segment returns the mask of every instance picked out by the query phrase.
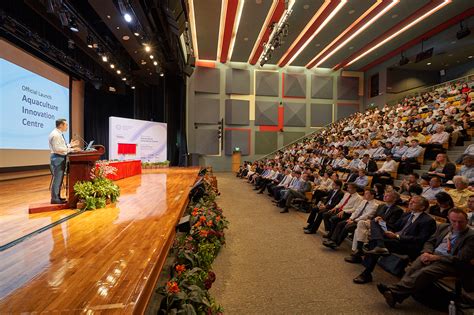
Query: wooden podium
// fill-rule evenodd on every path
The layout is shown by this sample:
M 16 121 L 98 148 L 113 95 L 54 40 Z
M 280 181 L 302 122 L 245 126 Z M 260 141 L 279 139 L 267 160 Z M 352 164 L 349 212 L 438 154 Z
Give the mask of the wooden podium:
M 232 172 L 237 173 L 239 170 L 241 163 L 241 151 L 234 151 L 232 155 Z
M 94 167 L 95 163 L 105 152 L 104 146 L 100 145 L 94 145 L 93 147 L 96 151 L 82 151 L 71 153 L 67 155 L 68 166 L 67 173 L 67 195 L 68 199 L 66 204 L 34 204 L 29 206 L 29 214 L 66 209 L 75 209 L 77 202 L 74 192 L 74 184 L 79 181 L 90 180 L 90 170 Z

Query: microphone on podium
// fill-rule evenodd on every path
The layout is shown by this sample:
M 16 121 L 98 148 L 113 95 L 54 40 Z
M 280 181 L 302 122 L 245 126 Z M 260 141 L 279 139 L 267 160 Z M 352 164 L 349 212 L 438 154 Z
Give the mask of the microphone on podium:
M 79 134 L 75 133 L 74 132 L 73 137 L 78 138 L 82 141 L 82 150 L 84 150 L 87 145 L 87 143 Z

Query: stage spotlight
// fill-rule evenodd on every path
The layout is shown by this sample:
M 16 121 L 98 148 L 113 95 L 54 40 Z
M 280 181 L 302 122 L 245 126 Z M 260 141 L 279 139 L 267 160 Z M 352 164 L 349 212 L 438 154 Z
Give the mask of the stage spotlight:
M 114 64 L 110 64 L 110 68 L 114 69 L 115 67 L 115 65 Z
M 129 23 L 133 21 L 131 20 L 133 20 L 131 15 L 129 13 L 125 13 L 127 14 L 124 14 L 124 17 L 125 21 Z
M 152 63 L 156 66 L 159 64 L 157 63 L 159 62 L 155 61 Z
M 117 74 L 121 74 L 121 70 L 117 70 L 116 72 Z
M 155 57 L 152 55 L 149 56 L 151 60 L 152 59 Z
M 92 36 L 88 34 L 86 39 L 87 45 L 89 48 L 93 48 L 94 46 L 93 40 Z
M 149 45 L 145 45 L 145 50 L 146 52 L 150 52 L 151 51 L 151 47 Z
M 105 55 L 102 55 L 102 60 L 103 62 L 107 62 L 108 60 L 108 59 L 107 55 L 103 54 Z
M 79 32 L 79 28 L 77 24 L 74 19 L 71 19 L 70 23 L 69 24 L 69 29 L 74 32 Z

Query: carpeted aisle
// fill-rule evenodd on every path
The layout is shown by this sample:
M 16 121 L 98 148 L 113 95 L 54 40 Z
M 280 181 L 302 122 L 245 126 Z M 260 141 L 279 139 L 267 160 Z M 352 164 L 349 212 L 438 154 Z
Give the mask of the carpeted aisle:
M 257 195 L 249 184 L 230 173 L 217 173 L 218 184 L 221 195 L 218 200 L 230 222 L 230 227 L 226 233 L 227 243 L 217 258 L 213 265 L 217 278 L 211 292 L 223 307 L 225 314 L 418 314 L 422 313 L 437 314 L 432 310 L 428 309 L 410 299 L 396 309 L 390 309 L 376 289 L 376 282 L 381 281 L 395 282 L 396 278 L 378 269 L 374 275 L 374 282 L 367 285 L 357 285 L 352 283 L 352 278 L 361 272 L 363 266 L 348 264 L 342 260 L 349 252 L 349 243 L 345 244 L 336 252 L 321 246 L 322 239 L 320 235 L 304 235 L 302 228 L 308 215 L 291 210 L 289 214 L 280 214 L 267 194 Z

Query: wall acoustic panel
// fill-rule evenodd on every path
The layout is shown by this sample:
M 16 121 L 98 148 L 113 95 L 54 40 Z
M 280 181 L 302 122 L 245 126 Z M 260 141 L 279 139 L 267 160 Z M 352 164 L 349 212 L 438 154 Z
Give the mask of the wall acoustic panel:
M 225 124 L 230 125 L 249 125 L 249 101 L 245 100 L 225 99 Z
M 226 94 L 240 94 L 247 95 L 251 94 L 250 89 L 250 71 L 242 69 L 233 69 L 231 68 L 226 70 Z
M 359 111 L 359 104 L 355 103 L 338 103 L 337 106 L 337 120 L 347 117 Z
M 256 131 L 255 134 L 255 154 L 268 154 L 277 149 L 277 139 L 278 133 L 274 132 Z
M 311 97 L 313 98 L 324 99 L 332 99 L 333 97 L 333 77 L 331 76 L 322 76 L 312 75 L 311 88 Z
M 200 123 L 217 124 L 220 119 L 220 99 L 213 99 L 203 96 L 195 95 L 194 106 L 194 123 Z
M 255 125 L 263 125 L 278 126 L 278 105 L 277 101 L 272 102 L 268 101 L 255 101 Z
M 305 127 L 306 125 L 306 104 L 304 103 L 284 103 L 284 126 L 301 127 Z
M 255 71 L 255 78 L 256 82 L 255 83 L 256 89 L 255 94 L 261 96 L 278 96 L 278 89 L 279 85 L 278 83 L 279 79 L 278 72 L 260 71 Z
M 250 129 L 237 129 L 225 128 L 225 155 L 232 155 L 234 148 L 237 147 L 240 149 L 242 156 L 250 155 Z
M 283 92 L 283 97 L 287 97 L 304 98 L 306 97 L 306 74 L 283 74 L 282 78 Z
M 283 135 L 283 145 L 285 146 L 297 140 L 298 139 L 299 139 L 306 135 L 305 134 L 304 132 L 284 132 Z
M 220 70 L 215 68 L 200 67 L 196 67 L 193 74 L 194 79 L 195 91 L 196 92 L 219 94 L 220 90 Z
M 311 127 L 322 127 L 332 123 L 333 108 L 333 104 L 320 104 L 312 103 L 311 106 Z
M 342 76 L 338 77 L 338 84 L 337 88 L 338 92 L 338 99 L 345 100 L 358 100 L 359 98 L 358 92 L 359 90 L 359 78 L 357 77 L 345 77 Z
M 198 129 L 194 130 L 195 138 L 195 151 L 190 153 L 197 153 L 205 155 L 215 155 L 219 154 L 219 147 L 218 130 Z

